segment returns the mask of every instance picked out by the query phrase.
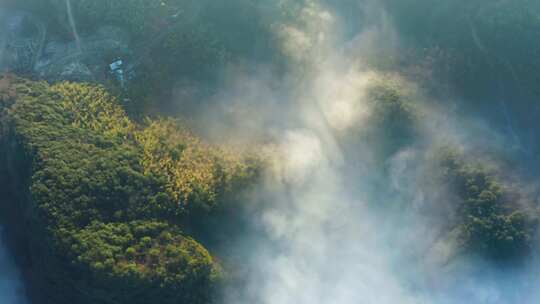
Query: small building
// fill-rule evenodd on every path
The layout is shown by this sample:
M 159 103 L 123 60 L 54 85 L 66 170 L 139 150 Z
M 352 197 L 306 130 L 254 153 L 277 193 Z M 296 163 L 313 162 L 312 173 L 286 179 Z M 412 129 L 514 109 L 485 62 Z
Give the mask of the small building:
M 125 84 L 125 80 L 123 66 L 123 60 L 119 59 L 110 64 L 110 69 L 112 74 L 115 75 L 115 76 L 120 83 L 121 87 L 124 88 Z

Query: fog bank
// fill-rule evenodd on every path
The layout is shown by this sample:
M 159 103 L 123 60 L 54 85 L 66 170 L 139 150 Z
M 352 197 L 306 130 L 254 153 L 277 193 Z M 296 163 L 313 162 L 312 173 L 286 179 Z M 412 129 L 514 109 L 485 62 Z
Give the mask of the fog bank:
M 3 238 L 2 228 L 0 226 L 0 303 L 5 304 L 24 304 L 28 303 L 24 294 L 24 289 L 19 269 L 16 266 L 13 258 L 7 248 Z

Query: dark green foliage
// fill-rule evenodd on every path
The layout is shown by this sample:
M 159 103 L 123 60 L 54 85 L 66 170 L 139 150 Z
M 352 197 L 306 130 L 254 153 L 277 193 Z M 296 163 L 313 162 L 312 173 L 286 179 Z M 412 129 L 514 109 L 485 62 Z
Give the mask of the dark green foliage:
M 112 301 L 124 303 L 147 303 L 152 302 L 159 298 L 161 303 L 207 303 L 210 298 L 211 288 L 220 277 L 220 271 L 204 247 L 190 238 L 183 236 L 182 232 L 176 228 L 165 223 L 159 222 L 140 221 L 136 222 L 104 224 L 96 221 L 84 229 L 74 233 L 67 232 L 61 239 L 61 246 L 69 253 L 74 264 L 84 272 L 90 272 L 97 282 L 99 287 L 106 291 Z M 60 235 L 65 231 L 60 230 Z
M 92 57 L 100 56 L 104 66 L 114 59 L 121 56 L 134 72 L 126 93 L 131 100 L 138 103 L 137 111 L 144 112 L 141 108 L 150 107 L 156 102 L 169 96 L 171 90 L 180 80 L 198 84 L 204 83 L 204 89 L 211 91 L 223 70 L 230 64 L 253 62 L 282 66 L 285 59 L 279 51 L 279 45 L 273 31 L 274 24 L 295 10 L 288 9 L 291 1 L 284 1 L 263 3 L 255 0 L 204 0 L 200 1 L 182 0 L 70 0 L 73 15 L 77 29 L 83 41 L 89 36 L 106 26 L 116 27 L 126 34 L 129 41 L 129 52 L 120 54 L 92 54 Z M 49 35 L 55 39 L 59 37 L 66 41 L 72 41 L 74 37 L 73 29 L 70 24 L 65 0 L 24 0 L 20 2 L 13 1 L 12 6 L 29 11 L 47 22 Z
M 537 221 L 523 202 L 518 202 L 519 197 L 512 194 L 510 189 L 500 182 L 494 171 L 479 165 L 467 164 L 459 153 L 451 151 L 441 152 L 440 163 L 444 179 L 450 186 L 459 201 L 457 205 L 457 219 L 456 228 L 459 234 L 460 241 L 466 250 L 481 254 L 499 260 L 505 260 L 522 257 L 530 252 L 532 247 L 537 226 Z
M 540 2 L 532 0 L 498 1 L 480 0 L 476 1 L 384 0 L 386 7 L 396 24 L 397 29 L 409 46 L 423 59 L 434 60 L 433 68 L 437 75 L 449 80 L 468 97 L 485 98 L 500 94 L 501 86 L 514 90 L 522 98 L 527 98 L 532 93 L 537 99 L 540 94 L 537 84 L 539 76 L 537 72 L 540 62 L 537 55 L 540 50 Z M 485 102 L 493 103 L 493 99 Z
M 373 105 L 373 118 L 377 128 L 384 132 L 383 137 L 399 146 L 411 141 L 417 133 L 418 113 L 412 102 L 409 100 L 410 96 L 397 84 L 393 83 L 391 79 L 384 79 L 369 89 L 369 97 Z
M 102 88 L 83 84 L 59 84 L 51 87 L 45 83 L 34 83 L 15 78 L 1 91 L 3 104 L 16 95 L 16 102 L 6 113 L 5 121 L 12 121 L 13 137 L 30 166 L 28 206 L 25 220 L 32 223 L 27 241 L 34 251 L 30 253 L 34 266 L 41 271 L 43 295 L 53 303 L 151 303 L 158 297 L 161 303 L 209 303 L 221 276 L 220 268 L 203 246 L 182 232 L 180 227 L 190 215 L 168 189 L 168 179 L 163 173 L 146 170 L 143 160 L 144 148 L 136 139 L 137 126 L 133 125 L 111 97 Z M 206 191 L 219 192 L 212 188 L 232 187 L 223 183 L 230 178 L 233 183 L 242 171 L 228 171 L 227 179 L 205 186 Z M 205 157 L 203 148 L 197 148 L 194 137 L 191 144 L 186 141 L 185 147 L 200 150 L 200 157 Z M 198 188 L 197 180 L 182 181 L 180 176 L 177 183 L 188 183 Z M 215 160 L 217 166 L 231 166 L 223 162 L 222 157 Z M 197 162 L 191 167 L 184 167 L 197 174 Z M 174 161 L 182 166 L 179 157 L 184 153 L 180 150 Z M 180 145 L 181 136 L 177 134 L 173 142 Z M 211 154 L 218 158 L 218 149 Z M 194 223 L 198 219 L 189 218 Z
M 407 145 L 413 143 L 415 139 L 419 134 L 419 123 L 420 113 L 413 100 L 413 96 L 409 90 L 408 85 L 401 80 L 390 77 L 384 77 L 377 80 L 368 88 L 367 97 L 367 105 L 371 114 L 369 122 L 366 129 L 368 138 L 366 140 L 372 143 L 377 152 L 375 153 L 381 162 L 387 161 L 389 157 Z

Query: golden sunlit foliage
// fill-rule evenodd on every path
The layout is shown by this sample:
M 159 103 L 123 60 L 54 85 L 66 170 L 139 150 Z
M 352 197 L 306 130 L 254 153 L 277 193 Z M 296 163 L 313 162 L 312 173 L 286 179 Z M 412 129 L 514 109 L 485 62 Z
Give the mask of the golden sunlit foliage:
M 148 126 L 142 131 L 137 133 L 136 138 L 143 150 L 141 162 L 146 174 L 164 174 L 167 181 L 167 189 L 170 193 L 179 203 L 181 207 L 190 208 L 189 204 L 196 204 L 197 209 L 201 207 L 207 210 L 215 206 L 217 200 L 223 195 L 232 190 L 236 184 L 254 177 L 256 173 L 256 169 L 253 163 L 249 165 L 247 159 L 240 154 L 222 147 L 211 146 L 203 142 L 192 134 L 178 122 L 171 119 L 163 119 L 147 122 Z
M 70 83 L 66 82 L 51 86 L 50 91 L 61 95 L 61 104 L 64 109 L 70 116 L 74 127 L 89 129 L 102 133 L 107 136 L 117 136 L 125 138 L 134 130 L 134 126 L 127 116 L 123 109 L 117 104 L 116 99 L 107 92 L 104 88 L 87 84 Z
M 18 146 L 17 157 L 25 157 L 29 167 L 29 220 L 34 228 L 33 237 L 44 243 L 42 248 L 35 251 L 36 267 L 42 268 L 44 282 L 58 282 L 47 287 L 49 297 L 58 302 L 94 303 L 102 300 L 101 295 L 105 294 L 113 302 L 147 304 L 159 294 L 166 298 L 162 303 L 207 303 L 212 299 L 213 287 L 220 282 L 220 267 L 204 247 L 182 232 L 193 228 L 185 226 L 204 219 L 199 218 L 226 201 L 228 195 L 243 189 L 256 177 L 256 163 L 239 153 L 205 143 L 173 119 L 147 120 L 143 127 L 132 122 L 113 97 L 102 87 L 90 84 L 68 83 L 51 85 L 14 78 L 7 83 L 8 88 L 0 88 L 0 96 L 17 100 L 12 106 L 3 100 L 0 104 L 9 109 L 0 111 L 6 115 L 3 120 L 13 123 L 13 140 Z M 63 286 L 79 286 L 68 291 L 54 289 Z M 44 264 L 42 256 L 49 256 Z M 205 211 L 194 214 L 193 210 Z

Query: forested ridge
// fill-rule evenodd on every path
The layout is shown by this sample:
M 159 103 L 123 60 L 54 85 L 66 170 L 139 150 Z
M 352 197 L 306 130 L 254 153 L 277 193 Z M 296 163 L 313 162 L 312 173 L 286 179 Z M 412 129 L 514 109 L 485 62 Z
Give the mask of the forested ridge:
M 540 225 L 538 175 L 540 146 L 536 132 L 540 41 L 540 7 L 535 1 L 429 1 L 189 0 L 8 0 L 0 5 L 0 180 L 0 224 L 22 274 L 29 300 L 34 304 L 137 304 L 326 303 L 347 304 L 379 299 L 381 303 L 452 303 L 469 297 L 472 304 L 510 303 L 534 301 Z M 497 288 L 505 290 L 489 298 Z
M 4 206 L 9 215 L 11 208 L 24 210 L 12 213 L 28 224 L 24 231 L 32 267 L 37 273 L 40 291 L 49 303 L 94 303 L 100 301 L 115 303 L 147 303 L 159 296 L 168 295 L 159 303 L 210 303 L 226 275 L 222 267 L 212 254 L 192 236 L 212 213 L 238 208 L 238 202 L 227 205 L 240 192 L 246 190 L 255 183 L 264 162 L 253 153 L 242 152 L 204 143 L 178 122 L 170 119 L 147 120 L 141 124 L 131 121 L 114 98 L 103 87 L 87 84 L 34 82 L 8 75 L 2 78 L 2 95 L 4 135 L 3 142 L 11 149 L 3 149 L 4 159 L 17 159 L 19 166 L 28 170 L 10 176 L 21 181 L 12 191 L 22 191 L 20 206 Z M 518 197 L 501 182 L 496 169 L 468 162 L 459 151 L 451 147 L 440 147 L 429 162 L 441 172 L 431 178 L 441 180 L 442 189 L 455 193 L 456 220 L 448 229 L 447 239 L 457 239 L 463 254 L 476 253 L 497 261 L 508 261 L 529 254 L 536 239 L 537 218 L 525 208 L 534 207 L 517 204 Z M 380 146 L 381 155 L 388 155 L 412 140 L 417 119 L 397 88 L 379 83 L 372 87 L 372 101 L 377 105 L 372 130 L 362 136 L 385 136 L 389 141 Z M 9 173 L 10 164 L 4 163 L 4 172 Z M 403 124 L 399 129 L 391 126 L 398 121 Z M 392 136 L 399 136 L 403 141 L 392 140 Z M 29 188 L 29 194 L 24 194 L 25 183 Z
M 30 184 L 26 201 L 19 202 L 22 206 L 6 208 L 24 208 L 24 218 L 18 219 L 29 223 L 27 235 L 32 241 L 30 253 L 33 265 L 42 277 L 41 291 L 50 303 L 95 303 L 95 301 L 147 303 L 156 297 L 156 293 L 166 296 L 163 303 L 207 303 L 212 297 L 213 286 L 218 285 L 222 277 L 219 264 L 204 247 L 182 230 L 188 229 L 186 217 L 204 217 L 230 196 L 256 178 L 256 161 L 248 162 L 240 153 L 234 156 L 220 148 L 203 144 L 171 120 L 148 121 L 146 127 L 133 124 L 111 96 L 102 87 L 86 84 L 62 83 L 51 86 L 45 83 L 36 83 L 5 75 L 2 81 L 8 85 L 2 91 L 4 111 L 8 113 L 2 120 L 11 133 L 6 140 L 14 144 L 21 163 L 28 164 L 29 169 L 21 179 L 22 185 L 13 191 L 24 191 L 24 183 Z M 7 106 L 16 98 L 14 105 Z M 170 132 L 156 132 L 165 129 Z

